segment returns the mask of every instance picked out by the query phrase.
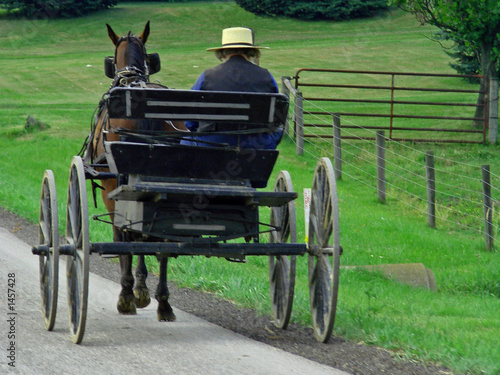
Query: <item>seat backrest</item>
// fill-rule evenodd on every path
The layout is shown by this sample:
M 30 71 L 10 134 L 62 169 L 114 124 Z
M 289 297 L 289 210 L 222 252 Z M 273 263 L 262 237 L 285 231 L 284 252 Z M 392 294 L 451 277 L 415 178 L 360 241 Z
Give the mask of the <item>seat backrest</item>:
M 110 118 L 135 119 L 162 119 L 166 120 L 207 121 L 222 123 L 233 123 L 249 125 L 253 128 L 268 128 L 272 130 L 279 126 L 284 125 L 288 114 L 288 98 L 282 94 L 210 91 L 179 90 L 148 88 L 133 88 L 117 87 L 110 90 L 107 100 L 108 104 L 108 111 Z

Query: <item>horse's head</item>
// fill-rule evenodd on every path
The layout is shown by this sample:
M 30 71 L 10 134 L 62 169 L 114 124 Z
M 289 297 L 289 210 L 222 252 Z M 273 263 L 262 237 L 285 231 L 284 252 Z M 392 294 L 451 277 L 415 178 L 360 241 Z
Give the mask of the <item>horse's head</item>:
M 108 34 L 115 47 L 115 51 L 113 63 L 116 77 L 120 78 L 147 80 L 150 73 L 149 70 L 149 59 L 146 51 L 145 44 L 149 35 L 150 29 L 148 21 L 142 33 L 138 36 L 134 35 L 129 32 L 126 36 L 120 37 L 115 33 L 109 24 L 106 24 L 108 30 Z

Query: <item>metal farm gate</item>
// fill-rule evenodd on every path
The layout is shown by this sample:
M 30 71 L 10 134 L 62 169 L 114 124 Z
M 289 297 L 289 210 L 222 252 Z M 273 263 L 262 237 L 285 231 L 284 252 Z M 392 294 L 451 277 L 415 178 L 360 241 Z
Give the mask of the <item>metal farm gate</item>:
M 470 143 L 485 143 L 488 126 L 488 82 L 483 76 L 365 71 L 318 69 L 301 69 L 296 72 L 294 88 L 284 77 L 284 87 L 287 92 L 293 90 L 300 103 L 295 102 L 294 125 L 297 136 L 310 137 L 329 138 L 333 136 L 332 125 L 332 115 L 341 120 L 342 138 L 351 139 L 375 139 L 375 131 L 385 130 L 387 138 L 398 141 Z M 303 129 L 297 129 L 297 120 L 303 125 Z M 478 82 L 473 84 L 466 79 Z

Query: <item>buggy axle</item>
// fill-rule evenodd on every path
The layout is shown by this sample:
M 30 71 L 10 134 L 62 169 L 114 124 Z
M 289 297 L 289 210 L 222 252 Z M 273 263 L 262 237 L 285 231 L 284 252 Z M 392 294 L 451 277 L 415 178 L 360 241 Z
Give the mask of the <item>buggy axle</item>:
M 161 255 L 174 256 L 185 255 L 189 256 L 200 255 L 210 257 L 239 258 L 237 257 L 266 255 L 270 256 L 287 255 L 304 255 L 306 252 L 306 245 L 302 244 L 278 243 L 280 244 L 242 243 L 233 244 L 221 243 L 214 243 L 206 242 L 202 243 L 186 242 L 181 243 L 145 242 L 114 242 L 112 243 L 94 243 L 90 245 L 90 252 L 102 255 Z
M 50 253 L 51 247 L 47 245 L 40 245 L 32 247 L 32 252 L 34 255 L 45 256 Z M 59 254 L 62 255 L 74 256 L 76 249 L 74 245 L 68 244 L 64 244 L 66 245 L 61 245 L 59 248 Z

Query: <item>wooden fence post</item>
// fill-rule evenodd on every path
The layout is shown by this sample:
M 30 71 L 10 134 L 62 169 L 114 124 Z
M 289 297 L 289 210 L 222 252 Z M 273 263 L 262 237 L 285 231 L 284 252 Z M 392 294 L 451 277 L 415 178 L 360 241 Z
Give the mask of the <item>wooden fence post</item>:
M 482 168 L 483 197 L 484 207 L 485 231 L 485 245 L 487 251 L 494 251 L 493 225 L 492 224 L 493 212 L 493 208 L 491 195 L 490 172 L 490 165 L 483 165 Z
M 432 151 L 427 151 L 425 156 L 426 166 L 427 188 L 427 193 L 428 215 L 428 223 L 431 228 L 436 228 L 435 215 L 435 207 L 436 209 L 435 200 L 435 177 L 434 160 L 434 156 Z
M 341 130 L 340 115 L 337 113 L 333 115 L 333 135 L 334 157 L 334 172 L 336 180 L 341 180 L 342 176 L 342 169 L 341 146 Z
M 379 200 L 384 204 L 386 203 L 385 178 L 385 140 L 384 131 L 376 131 L 377 153 L 377 191 Z
M 296 95 L 294 111 L 296 123 L 296 155 L 303 155 L 304 139 L 304 129 L 303 106 L 303 100 L 301 92 L 296 92 Z
M 499 100 L 499 83 L 497 77 L 490 77 L 490 84 L 489 103 L 488 107 L 489 111 L 489 120 L 488 139 L 489 143 L 494 144 L 497 142 L 498 132 L 498 122 Z

